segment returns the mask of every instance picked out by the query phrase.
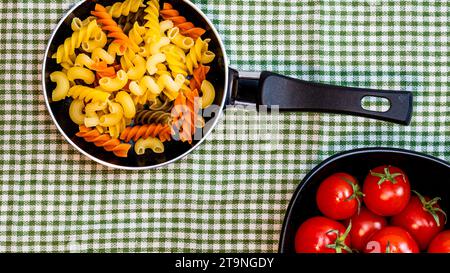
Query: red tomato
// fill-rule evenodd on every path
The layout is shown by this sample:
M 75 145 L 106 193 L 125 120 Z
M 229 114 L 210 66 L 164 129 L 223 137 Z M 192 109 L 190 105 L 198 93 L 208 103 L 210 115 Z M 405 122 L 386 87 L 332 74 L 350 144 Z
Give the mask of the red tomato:
M 431 241 L 439 232 L 443 230 L 446 218 L 444 213 L 437 202 L 441 199 L 439 198 L 435 198 L 431 200 L 427 197 L 424 197 L 416 192 L 417 196 L 412 196 L 408 204 L 404 210 L 398 214 L 393 216 L 391 220 L 391 225 L 402 227 L 411 234 L 419 245 L 421 250 L 426 250 Z
M 409 233 L 405 230 L 399 227 L 386 227 L 376 232 L 372 237 L 371 237 L 366 245 L 364 252 L 367 253 L 419 253 L 419 248 L 417 244 Z
M 438 234 L 431 242 L 429 246 L 428 251 L 430 253 L 450 253 L 450 230 L 446 230 Z
M 326 216 L 335 220 L 341 220 L 349 218 L 357 212 L 361 201 L 362 193 L 356 179 L 351 175 L 344 173 L 335 173 L 323 181 L 319 187 L 316 196 L 316 200 L 319 210 Z
M 390 166 L 381 166 L 371 170 L 364 182 L 363 189 L 364 197 L 364 201 L 368 209 L 379 215 L 386 216 L 391 216 L 400 213 L 405 208 L 409 201 L 410 197 L 410 184 L 408 178 L 401 169 Z
M 321 216 L 317 216 L 307 220 L 298 228 L 295 238 L 295 249 L 297 253 L 342 253 L 351 252 L 350 245 L 351 239 L 349 233 L 351 227 L 346 229 L 341 223 Z
M 352 248 L 361 251 L 363 251 L 368 241 L 373 234 L 387 225 L 387 221 L 384 217 L 377 215 L 373 213 L 364 207 L 362 207 L 359 213 L 360 214 L 356 214 L 351 218 L 352 228 L 350 232 L 351 240 L 351 244 Z M 349 219 L 345 222 L 349 225 Z

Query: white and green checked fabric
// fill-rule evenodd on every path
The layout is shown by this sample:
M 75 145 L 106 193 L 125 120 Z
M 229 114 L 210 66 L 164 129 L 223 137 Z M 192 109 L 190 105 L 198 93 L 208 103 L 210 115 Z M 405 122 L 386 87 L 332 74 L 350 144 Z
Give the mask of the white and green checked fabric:
M 450 160 L 449 1 L 403 0 L 307 0 L 303 1 L 281 0 L 273 1 L 193 0 L 212 20 L 221 34 L 226 46 L 232 66 L 242 70 L 269 70 L 309 80 L 352 86 L 409 90 L 414 92 L 414 114 L 411 125 L 407 127 L 361 118 L 327 114 L 301 113 L 284 114 L 280 117 L 278 146 L 265 147 L 252 134 L 238 128 L 253 118 L 230 112 L 200 148 L 181 161 L 162 169 L 136 172 L 112 170 L 91 161 L 66 143 L 53 124 L 45 107 L 40 84 L 40 67 L 48 37 L 59 19 L 70 6 L 72 1 L 10 1 L 2 0 L 0 4 L 0 122 L 2 127 L 0 137 L 1 178 L 0 185 L 0 251 L 125 251 L 177 252 L 182 251 L 272 252 L 277 250 L 279 234 L 286 207 L 295 188 L 307 172 L 321 161 L 339 151 L 368 146 L 385 146 L 407 148 Z

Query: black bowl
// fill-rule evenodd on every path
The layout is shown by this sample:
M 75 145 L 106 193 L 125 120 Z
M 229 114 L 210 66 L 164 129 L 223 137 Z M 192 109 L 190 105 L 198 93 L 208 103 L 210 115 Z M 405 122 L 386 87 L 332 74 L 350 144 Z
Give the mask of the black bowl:
M 315 198 L 318 187 L 323 180 L 330 175 L 337 172 L 346 172 L 356 177 L 361 184 L 371 168 L 381 165 L 391 165 L 396 166 L 404 170 L 410 180 L 411 188 L 425 195 L 434 197 L 439 195 L 442 199 L 440 205 L 447 212 L 450 208 L 450 164 L 444 161 L 424 154 L 400 149 L 386 148 L 364 148 L 341 153 L 333 156 L 324 161 L 313 169 L 303 180 L 294 193 L 293 197 L 288 207 L 284 221 L 280 238 L 279 253 L 295 253 L 294 242 L 295 234 L 299 226 L 307 219 L 314 216 L 321 215 L 316 205 Z M 450 228 L 448 222 L 446 228 Z

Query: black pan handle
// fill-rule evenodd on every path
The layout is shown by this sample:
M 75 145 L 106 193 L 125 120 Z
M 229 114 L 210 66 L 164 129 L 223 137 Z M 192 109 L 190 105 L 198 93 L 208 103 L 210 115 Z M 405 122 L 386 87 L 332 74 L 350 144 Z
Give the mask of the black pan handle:
M 410 123 L 412 112 L 412 93 L 404 91 L 391 91 L 337 86 L 325 84 L 304 81 L 280 75 L 270 72 L 262 72 L 259 83 L 259 90 L 258 105 L 267 105 L 268 108 L 277 105 L 280 111 L 304 111 L 321 112 L 340 113 L 368 117 L 406 125 Z M 388 99 L 391 108 L 384 112 L 373 111 L 367 110 L 362 107 L 362 99 L 365 97 L 376 97 Z
M 378 90 L 350 87 L 337 86 L 306 81 L 284 76 L 270 72 L 255 73 L 249 72 L 239 72 L 230 68 L 229 75 L 229 89 L 227 102 L 230 104 L 236 104 L 266 106 L 268 109 L 277 107 L 279 111 L 299 111 L 322 112 L 347 114 L 372 118 L 407 125 L 410 123 L 413 108 L 412 103 L 413 97 L 411 92 L 403 91 L 396 91 Z M 367 110 L 362 107 L 362 101 L 364 97 L 375 97 L 387 99 L 390 105 L 389 109 L 384 112 Z

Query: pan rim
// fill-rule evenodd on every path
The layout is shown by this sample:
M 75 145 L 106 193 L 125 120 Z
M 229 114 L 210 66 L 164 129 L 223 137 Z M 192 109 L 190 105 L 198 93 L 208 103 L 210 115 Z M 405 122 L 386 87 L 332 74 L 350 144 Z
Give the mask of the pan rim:
M 450 163 L 442 159 L 424 153 L 400 148 L 384 147 L 367 147 L 363 148 L 360 148 L 344 151 L 333 155 L 328 157 L 322 161 L 307 173 L 303 179 L 300 182 L 294 191 L 287 207 L 282 224 L 282 226 L 279 237 L 278 253 L 286 253 L 284 249 L 287 242 L 286 234 L 287 226 L 288 219 L 292 217 L 293 209 L 294 205 L 299 197 L 299 193 L 318 172 L 325 167 L 331 163 L 337 160 L 350 156 L 359 154 L 378 153 L 395 153 L 412 156 L 432 161 L 437 164 L 440 164 L 450 169 Z
M 88 0 L 82 0 L 72 6 L 62 17 L 51 33 L 45 51 L 41 67 L 41 78 L 42 90 L 46 106 L 55 126 L 56 126 L 58 130 L 66 140 L 71 145 L 82 154 L 86 156 L 90 159 L 102 165 L 113 169 L 128 170 L 146 170 L 157 169 L 181 160 L 200 146 L 211 133 L 217 125 L 223 114 L 223 110 L 226 100 L 226 95 L 228 88 L 228 82 L 229 75 L 228 71 L 229 65 L 228 59 L 223 41 L 218 31 L 208 17 L 193 3 L 188 0 L 181 0 L 185 3 L 192 7 L 207 23 L 217 38 L 223 58 L 225 78 L 224 79 L 224 91 L 222 96 L 222 100 L 220 104 L 220 110 L 212 125 L 198 142 L 184 153 L 170 160 L 159 164 L 148 166 L 135 166 L 137 167 L 119 165 L 107 162 L 100 159 L 81 149 L 78 145 L 73 142 L 60 126 L 59 122 L 54 115 L 47 96 L 46 77 L 45 75 L 48 56 L 52 42 L 57 32 L 66 19 L 79 7 Z

